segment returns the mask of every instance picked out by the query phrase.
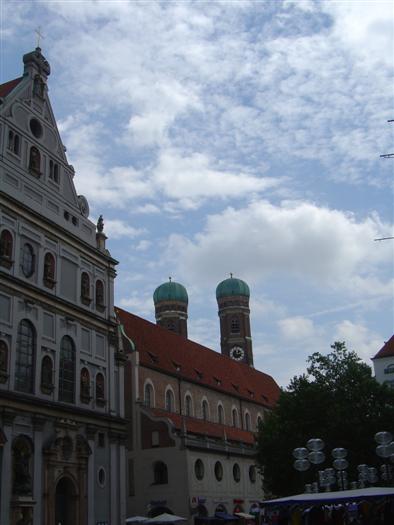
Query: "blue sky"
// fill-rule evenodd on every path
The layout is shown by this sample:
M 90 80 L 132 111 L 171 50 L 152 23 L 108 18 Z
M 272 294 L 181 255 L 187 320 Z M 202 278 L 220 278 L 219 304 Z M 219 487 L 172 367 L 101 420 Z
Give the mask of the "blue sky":
M 116 304 L 154 321 L 152 291 L 170 276 L 187 287 L 189 298 L 189 337 L 218 351 L 220 346 L 215 287 L 232 272 L 249 283 L 251 290 L 251 315 L 255 366 L 271 375 L 284 387 L 294 375 L 305 371 L 306 357 L 315 351 L 328 352 L 334 340 L 343 340 L 367 362 L 392 335 L 394 323 L 393 284 L 394 241 L 374 242 L 374 238 L 394 235 L 393 188 L 394 161 L 378 157 L 394 150 L 394 126 L 386 122 L 393 117 L 393 3 L 382 1 L 296 1 L 226 2 L 2 1 L 1 6 L 1 83 L 21 75 L 23 54 L 36 47 L 35 29 L 40 26 L 45 37 L 40 46 L 52 69 L 49 84 L 51 100 L 70 163 L 75 166 L 77 191 L 88 198 L 93 222 L 103 213 L 110 252 L 120 261 L 116 283 Z

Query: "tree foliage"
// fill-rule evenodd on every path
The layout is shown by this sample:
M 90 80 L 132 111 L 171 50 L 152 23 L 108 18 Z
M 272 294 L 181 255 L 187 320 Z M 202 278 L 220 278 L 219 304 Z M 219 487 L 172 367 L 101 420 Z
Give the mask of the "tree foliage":
M 359 359 L 356 353 L 347 350 L 344 342 L 336 342 L 331 347 L 333 351 L 326 356 L 316 352 L 308 358 L 307 373 L 293 378 L 286 390 L 282 390 L 277 406 L 267 417 L 258 434 L 258 461 L 264 472 L 264 486 L 266 493 L 276 495 L 286 495 L 302 491 L 306 482 L 317 481 L 317 471 L 332 466 L 331 449 L 338 447 L 347 448 L 349 465 L 348 476 L 350 481 L 357 479 L 357 464 L 364 464 L 378 466 L 379 462 L 375 452 L 374 434 L 383 430 L 394 431 L 394 391 L 384 385 L 380 385 L 372 376 L 371 368 Z M 305 447 L 309 438 L 322 438 L 326 445 L 324 450 L 327 460 L 322 464 L 309 469 L 305 474 L 294 470 L 292 451 L 297 447 Z

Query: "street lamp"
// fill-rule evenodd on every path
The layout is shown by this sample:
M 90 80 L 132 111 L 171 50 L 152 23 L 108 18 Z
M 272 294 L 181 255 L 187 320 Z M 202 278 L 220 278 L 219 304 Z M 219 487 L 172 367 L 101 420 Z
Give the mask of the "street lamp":
M 331 453 L 333 458 L 334 458 L 333 465 L 337 472 L 337 477 L 339 488 L 343 490 L 347 489 L 348 482 L 347 481 L 347 472 L 345 472 L 349 465 L 349 464 L 346 458 L 347 454 L 347 450 L 343 448 L 334 448 Z
M 381 476 L 385 482 L 389 482 L 392 478 L 392 469 L 390 465 L 386 463 L 387 459 L 394 463 L 394 443 L 393 438 L 391 433 L 386 431 L 382 431 L 375 434 L 375 440 L 378 444 L 375 450 L 377 455 L 384 461 L 380 468 Z
M 325 455 L 322 451 L 324 448 L 324 442 L 319 438 L 312 438 L 308 440 L 306 447 L 298 447 L 293 450 L 293 456 L 295 459 L 293 465 L 296 470 L 300 472 L 305 472 L 313 465 L 321 464 L 325 459 Z M 315 483 L 305 485 L 306 492 L 311 492 L 309 491 L 318 492 L 318 482 L 313 482 Z

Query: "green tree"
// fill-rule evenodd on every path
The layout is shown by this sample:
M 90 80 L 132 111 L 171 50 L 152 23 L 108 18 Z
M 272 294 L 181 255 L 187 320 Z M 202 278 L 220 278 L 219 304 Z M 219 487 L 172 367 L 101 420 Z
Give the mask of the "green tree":
M 375 452 L 376 444 L 373 439 L 376 432 L 384 430 L 394 432 L 394 390 L 378 383 L 372 376 L 371 368 L 359 359 L 356 353 L 347 350 L 344 342 L 335 342 L 331 347 L 333 351 L 326 356 L 316 352 L 308 358 L 307 373 L 293 378 L 287 388 L 281 392 L 277 406 L 268 416 L 258 432 L 258 462 L 264 473 L 264 487 L 267 494 L 279 496 L 302 492 L 305 482 L 317 481 L 317 471 L 332 466 L 331 449 L 338 447 L 347 448 L 349 461 L 348 476 L 350 481 L 357 479 L 357 465 L 362 463 L 377 466 L 379 462 Z M 306 473 L 300 473 L 294 469 L 292 451 L 297 447 L 305 447 L 309 438 L 321 438 L 325 443 L 326 460 L 323 464 L 311 467 Z

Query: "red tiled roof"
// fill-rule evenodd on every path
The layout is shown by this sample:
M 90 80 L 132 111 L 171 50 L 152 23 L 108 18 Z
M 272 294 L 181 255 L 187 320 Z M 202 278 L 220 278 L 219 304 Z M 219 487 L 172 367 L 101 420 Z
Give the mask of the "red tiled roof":
M 394 356 L 394 334 L 383 346 L 379 351 L 372 359 L 375 359 Z
M 19 78 L 9 81 L 3 84 L 0 84 L 0 97 L 5 97 L 20 83 L 23 78 L 24 77 L 19 77 Z
M 185 380 L 191 381 L 237 397 L 240 397 L 267 407 L 272 407 L 277 401 L 280 389 L 272 377 L 251 367 L 245 363 L 241 363 L 201 345 L 173 333 L 168 330 L 116 307 L 117 315 L 128 337 L 135 343 L 140 359 L 140 364 L 173 375 L 181 376 Z
M 153 408 L 148 410 L 155 416 L 169 418 L 177 430 L 186 430 L 187 433 L 206 436 L 229 441 L 233 441 L 240 442 L 252 445 L 255 443 L 255 437 L 253 432 L 248 431 L 237 428 L 226 426 L 196 418 L 182 416 L 176 413 L 172 413 Z

